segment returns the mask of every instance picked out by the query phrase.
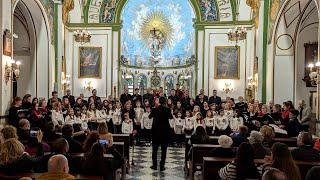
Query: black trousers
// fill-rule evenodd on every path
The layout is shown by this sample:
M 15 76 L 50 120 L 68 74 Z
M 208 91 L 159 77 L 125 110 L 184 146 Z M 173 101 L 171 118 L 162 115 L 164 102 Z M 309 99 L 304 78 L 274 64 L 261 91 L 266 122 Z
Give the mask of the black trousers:
M 154 143 L 153 141 L 152 146 L 152 156 L 153 166 L 156 167 L 157 167 L 157 154 L 159 146 L 161 146 L 161 156 L 160 167 L 164 167 L 165 165 L 166 157 L 167 153 L 167 149 L 168 145 L 167 143 L 159 144 L 161 143 Z

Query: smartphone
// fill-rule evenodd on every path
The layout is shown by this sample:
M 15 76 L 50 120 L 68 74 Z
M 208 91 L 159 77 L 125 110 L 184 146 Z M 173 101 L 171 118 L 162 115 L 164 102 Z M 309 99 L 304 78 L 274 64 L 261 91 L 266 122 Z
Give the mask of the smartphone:
M 109 144 L 109 141 L 107 140 L 99 140 L 99 143 L 104 146 Z
M 30 137 L 36 137 L 38 133 L 38 131 L 31 130 L 30 133 Z

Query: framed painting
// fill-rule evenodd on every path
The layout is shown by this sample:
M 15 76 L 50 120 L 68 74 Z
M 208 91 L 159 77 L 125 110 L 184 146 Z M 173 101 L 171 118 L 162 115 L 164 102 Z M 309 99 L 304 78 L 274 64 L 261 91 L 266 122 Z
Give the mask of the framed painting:
M 315 64 L 318 60 L 318 43 L 316 42 L 312 43 L 306 43 L 304 44 L 305 50 L 305 70 L 304 79 L 303 79 L 306 83 L 306 87 L 314 87 L 317 85 L 313 85 L 309 76 L 310 72 L 310 68 L 309 70 L 308 65 L 311 63 Z
M 81 78 L 101 78 L 101 74 L 102 56 L 102 47 L 79 47 L 79 62 L 78 77 Z
M 10 31 L 11 30 L 6 29 L 4 32 L 3 37 L 3 54 L 7 56 L 11 56 L 12 54 L 12 35 Z
M 215 47 L 215 74 L 214 78 L 217 79 L 240 79 L 240 47 L 238 46 L 219 46 Z

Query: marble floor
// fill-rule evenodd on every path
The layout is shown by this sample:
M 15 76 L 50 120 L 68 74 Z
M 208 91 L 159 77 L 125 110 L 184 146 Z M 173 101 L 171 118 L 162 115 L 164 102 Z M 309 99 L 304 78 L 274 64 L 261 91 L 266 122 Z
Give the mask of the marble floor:
M 127 174 L 126 179 L 131 180 L 185 180 L 187 179 L 184 172 L 184 148 L 169 147 L 168 149 L 166 163 L 166 170 L 162 172 L 158 170 L 156 171 L 149 168 L 152 164 L 152 147 L 139 146 L 141 147 L 135 147 L 133 158 L 134 164 L 130 169 L 129 174 Z M 160 155 L 161 151 L 159 147 L 158 156 L 158 161 L 160 161 Z

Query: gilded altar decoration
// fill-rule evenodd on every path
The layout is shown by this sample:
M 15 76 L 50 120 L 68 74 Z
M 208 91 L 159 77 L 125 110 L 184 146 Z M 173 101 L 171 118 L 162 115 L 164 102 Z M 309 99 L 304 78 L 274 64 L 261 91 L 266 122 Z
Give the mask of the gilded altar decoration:
M 246 0 L 247 5 L 250 7 L 251 7 L 252 10 L 254 15 L 255 26 L 258 27 L 259 25 L 259 12 L 260 4 L 260 0 Z
M 62 13 L 62 19 L 64 24 L 68 23 L 69 21 L 69 12 L 74 9 L 74 0 L 63 0 Z

